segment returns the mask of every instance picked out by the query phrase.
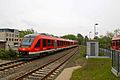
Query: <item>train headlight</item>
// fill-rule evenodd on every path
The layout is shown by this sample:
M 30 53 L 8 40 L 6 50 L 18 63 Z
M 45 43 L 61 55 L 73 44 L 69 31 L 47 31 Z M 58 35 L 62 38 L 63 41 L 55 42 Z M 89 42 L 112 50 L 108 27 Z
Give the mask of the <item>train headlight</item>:
M 21 49 L 24 50 L 25 50 L 25 48 Z

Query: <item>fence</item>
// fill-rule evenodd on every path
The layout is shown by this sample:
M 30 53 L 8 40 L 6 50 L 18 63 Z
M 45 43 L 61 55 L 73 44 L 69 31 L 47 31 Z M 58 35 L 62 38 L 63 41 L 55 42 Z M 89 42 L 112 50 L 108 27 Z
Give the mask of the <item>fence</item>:
M 116 76 L 120 76 L 120 51 L 108 49 L 99 48 L 99 56 L 107 56 L 111 58 L 112 58 L 112 71 Z
M 116 76 L 120 76 L 120 51 L 116 50 L 109 49 L 99 48 L 99 52 L 98 56 L 107 57 L 112 59 L 112 70 L 111 70 Z
M 112 56 L 112 50 L 110 49 L 99 48 L 99 56 L 106 56 L 111 58 Z
M 120 51 L 118 51 L 112 50 L 112 69 L 114 69 L 117 74 L 117 76 L 120 71 Z

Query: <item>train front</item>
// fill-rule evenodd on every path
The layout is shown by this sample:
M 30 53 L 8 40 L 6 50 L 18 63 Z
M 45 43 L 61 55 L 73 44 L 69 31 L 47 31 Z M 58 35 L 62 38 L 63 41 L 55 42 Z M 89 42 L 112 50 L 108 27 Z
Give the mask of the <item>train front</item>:
M 31 51 L 31 47 L 33 42 L 35 38 L 35 36 L 33 36 L 30 34 L 25 36 L 24 36 L 23 40 L 22 40 L 18 49 L 19 53 L 19 55 L 23 56 L 21 57 L 28 56 L 30 51 Z

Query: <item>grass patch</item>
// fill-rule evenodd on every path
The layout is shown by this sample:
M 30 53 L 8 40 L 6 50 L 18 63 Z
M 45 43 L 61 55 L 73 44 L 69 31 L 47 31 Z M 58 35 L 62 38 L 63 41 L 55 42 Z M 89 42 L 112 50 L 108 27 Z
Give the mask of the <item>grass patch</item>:
M 112 74 L 111 69 L 111 62 L 112 64 L 111 59 L 107 59 L 101 58 L 98 59 L 98 58 L 87 59 L 87 60 L 83 57 L 81 56 L 84 55 L 84 51 L 82 51 L 83 52 L 82 55 L 81 55 L 79 60 L 85 61 L 85 65 L 83 66 L 82 67 L 82 68 L 75 70 L 72 75 L 71 80 L 120 80 L 120 77 L 117 77 Z M 80 52 L 81 54 L 81 50 Z

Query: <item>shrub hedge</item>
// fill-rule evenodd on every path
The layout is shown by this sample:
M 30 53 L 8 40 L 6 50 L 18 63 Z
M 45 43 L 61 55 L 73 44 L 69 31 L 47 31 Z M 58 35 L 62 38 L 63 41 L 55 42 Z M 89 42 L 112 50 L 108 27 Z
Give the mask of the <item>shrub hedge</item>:
M 14 52 L 16 51 L 9 49 L 11 50 L 8 50 L 0 49 L 0 59 L 15 59 L 17 56 L 17 52 Z

